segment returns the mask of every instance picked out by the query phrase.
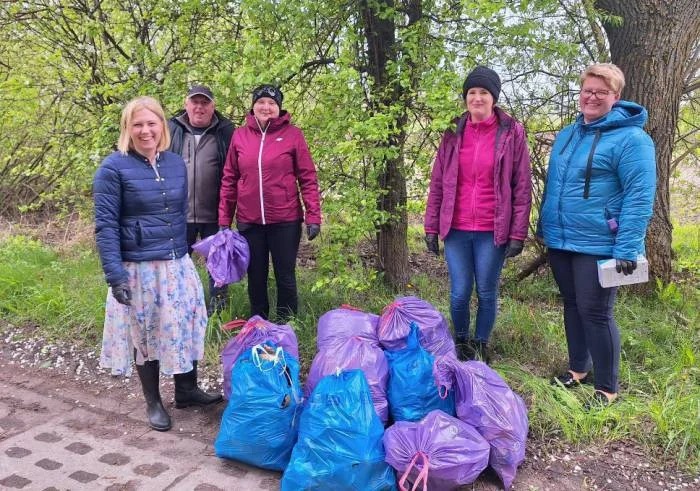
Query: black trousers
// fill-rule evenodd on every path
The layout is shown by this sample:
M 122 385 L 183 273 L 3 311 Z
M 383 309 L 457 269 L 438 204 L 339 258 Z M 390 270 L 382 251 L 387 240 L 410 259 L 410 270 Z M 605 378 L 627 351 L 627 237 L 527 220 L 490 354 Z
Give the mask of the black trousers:
M 267 289 L 269 270 L 269 261 L 271 255 L 277 291 L 276 315 L 279 320 L 284 321 L 298 312 L 298 301 L 295 269 L 298 250 L 301 237 L 301 222 L 291 222 L 261 225 L 253 224 L 239 224 L 239 230 L 248 242 L 250 250 L 250 261 L 248 269 L 248 293 L 251 306 L 251 315 L 259 315 L 265 319 L 269 318 L 269 302 Z
M 217 233 L 219 229 L 218 223 L 187 223 L 187 235 L 188 253 L 192 256 L 192 245 L 201 239 L 208 237 Z M 227 296 L 227 285 L 219 288 L 215 287 L 213 278 L 209 274 L 209 293 L 210 297 L 220 296 L 225 297 Z
M 600 286 L 597 273 L 597 260 L 610 258 L 554 249 L 549 249 L 548 254 L 549 262 L 556 282 L 563 297 L 564 309 L 564 320 L 569 356 L 569 368 L 576 372 L 589 372 L 593 367 L 595 388 L 606 392 L 617 393 L 620 356 L 620 334 L 613 316 L 617 287 L 605 288 Z

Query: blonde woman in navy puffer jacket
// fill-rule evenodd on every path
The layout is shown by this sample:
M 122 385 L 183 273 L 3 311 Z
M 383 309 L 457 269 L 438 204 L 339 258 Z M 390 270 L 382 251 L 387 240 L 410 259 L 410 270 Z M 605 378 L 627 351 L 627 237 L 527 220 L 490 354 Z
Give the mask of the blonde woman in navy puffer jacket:
M 106 158 L 96 172 L 93 185 L 97 244 L 106 280 L 110 287 L 107 297 L 101 357 L 101 365 L 116 375 L 129 375 L 133 354 L 146 401 L 149 425 L 156 430 L 165 431 L 171 428 L 170 418 L 162 404 L 159 391 L 159 372 L 175 376 L 176 407 L 207 404 L 221 400 L 221 396 L 206 394 L 197 388 L 196 377 L 197 361 L 203 358 L 207 318 L 202 285 L 187 251 L 186 234 L 187 194 L 187 178 L 185 163 L 179 155 L 165 151 L 170 140 L 163 110 L 155 98 L 138 97 L 127 104 L 122 113 L 118 150 Z

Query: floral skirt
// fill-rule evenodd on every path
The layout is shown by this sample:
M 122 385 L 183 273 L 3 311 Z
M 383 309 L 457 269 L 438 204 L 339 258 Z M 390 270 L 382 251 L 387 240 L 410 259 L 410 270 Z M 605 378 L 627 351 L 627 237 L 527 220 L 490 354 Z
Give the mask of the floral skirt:
M 136 349 L 136 363 L 140 365 L 147 360 L 159 360 L 161 373 L 168 375 L 190 372 L 193 368 L 192 361 L 202 359 L 204 354 L 204 341 L 207 323 L 207 316 L 203 290 L 199 276 L 189 255 L 185 255 L 181 259 L 123 263 L 129 276 L 128 280 L 132 295 L 131 306 L 119 304 L 108 289 L 102 347 L 100 362 L 102 367 L 111 369 L 113 375 L 131 375 L 132 360 Z

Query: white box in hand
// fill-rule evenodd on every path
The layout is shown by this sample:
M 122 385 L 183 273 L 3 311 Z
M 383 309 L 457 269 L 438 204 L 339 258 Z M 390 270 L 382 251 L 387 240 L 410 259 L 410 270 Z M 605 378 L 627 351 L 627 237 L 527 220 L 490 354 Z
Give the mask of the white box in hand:
M 637 267 L 631 274 L 627 275 L 621 272 L 616 271 L 616 259 L 602 260 L 597 261 L 598 276 L 599 282 L 602 287 L 606 288 L 630 284 L 644 283 L 648 281 L 648 260 L 640 254 L 637 258 Z

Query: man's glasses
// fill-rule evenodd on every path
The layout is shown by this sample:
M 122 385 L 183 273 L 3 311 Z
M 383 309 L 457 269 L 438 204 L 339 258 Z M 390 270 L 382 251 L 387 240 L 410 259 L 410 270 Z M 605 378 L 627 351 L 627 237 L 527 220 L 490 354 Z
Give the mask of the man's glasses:
M 602 99 L 614 92 L 611 90 L 597 90 L 585 89 L 581 91 L 581 94 L 588 98 L 593 97 L 597 98 L 598 99 Z

